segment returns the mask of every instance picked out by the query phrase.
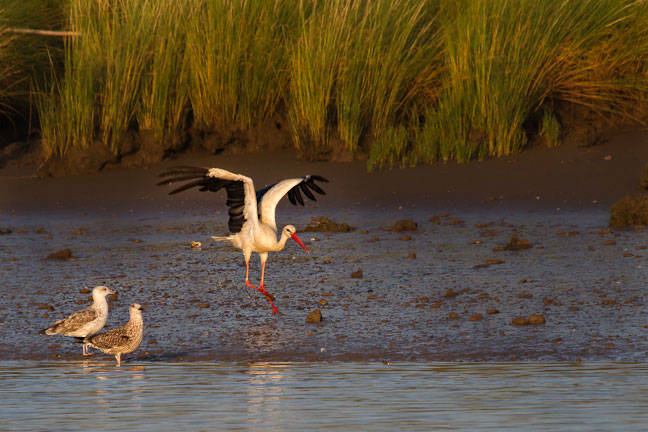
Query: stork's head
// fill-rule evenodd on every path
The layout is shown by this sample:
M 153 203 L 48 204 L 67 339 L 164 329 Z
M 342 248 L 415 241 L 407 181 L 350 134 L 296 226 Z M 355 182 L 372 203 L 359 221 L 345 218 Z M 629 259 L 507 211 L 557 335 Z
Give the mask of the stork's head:
M 299 238 L 296 233 L 296 228 L 292 225 L 288 225 L 283 228 L 282 236 L 290 237 L 293 240 L 297 243 L 308 253 L 310 252 L 308 250 L 303 243 Z

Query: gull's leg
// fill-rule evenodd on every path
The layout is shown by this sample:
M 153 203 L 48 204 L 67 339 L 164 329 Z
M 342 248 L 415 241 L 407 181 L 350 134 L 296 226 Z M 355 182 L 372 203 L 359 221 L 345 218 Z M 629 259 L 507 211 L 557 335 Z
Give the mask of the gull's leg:
M 116 366 L 119 367 L 120 367 L 120 358 L 121 354 L 116 354 L 115 357 L 117 362 Z

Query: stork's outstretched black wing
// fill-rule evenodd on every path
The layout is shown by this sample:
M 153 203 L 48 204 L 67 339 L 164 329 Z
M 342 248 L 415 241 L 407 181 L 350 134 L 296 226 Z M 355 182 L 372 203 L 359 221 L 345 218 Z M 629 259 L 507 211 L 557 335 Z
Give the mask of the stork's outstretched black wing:
M 170 195 L 178 193 L 194 187 L 199 187 L 199 191 L 210 191 L 215 192 L 225 188 L 227 195 L 227 202 L 229 219 L 228 224 L 229 229 L 232 233 L 236 233 L 240 232 L 245 221 L 243 214 L 245 195 L 243 182 L 212 177 L 208 176 L 209 168 L 185 166 L 178 166 L 159 175 L 166 178 L 158 183 L 158 185 L 165 185 L 183 181 L 192 180 L 173 190 L 168 194 Z
M 157 185 L 167 185 L 175 182 L 190 181 L 171 191 L 170 195 L 198 186 L 200 191 L 217 191 L 224 188 L 227 193 L 227 205 L 229 209 L 229 228 L 231 232 L 236 233 L 240 232 L 246 220 L 244 216 L 245 194 L 245 189 L 242 181 L 225 179 L 209 175 L 209 168 L 185 166 L 179 166 L 159 175 L 166 178 Z M 264 187 L 255 192 L 258 209 L 258 214 L 261 221 L 276 227 L 274 219 L 276 206 L 281 198 L 286 194 L 293 205 L 304 205 L 302 193 L 308 198 L 314 201 L 316 200 L 314 193 L 325 195 L 324 190 L 314 182 L 329 182 L 324 177 L 317 175 L 308 175 L 303 177 L 284 180 Z M 231 173 L 226 172 L 228 176 L 239 176 Z

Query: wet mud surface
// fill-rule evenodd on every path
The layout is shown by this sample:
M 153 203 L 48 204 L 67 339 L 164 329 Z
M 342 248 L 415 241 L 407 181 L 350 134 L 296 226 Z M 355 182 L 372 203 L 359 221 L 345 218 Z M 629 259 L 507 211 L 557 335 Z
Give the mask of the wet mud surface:
M 288 221 L 301 230 L 309 223 L 308 215 L 321 216 L 356 227 L 350 232 L 301 232 L 301 238 L 312 253 L 308 254 L 291 241 L 283 252 L 271 253 L 266 270 L 266 289 L 276 297 L 275 303 L 283 315 L 273 316 L 265 298 L 244 284 L 245 268 L 241 252 L 226 244 L 213 242 L 209 236 L 226 233 L 226 216 L 218 212 L 160 211 L 117 216 L 71 212 L 53 217 L 47 213 L 3 214 L 3 228 L 12 232 L 0 235 L 0 260 L 3 294 L 0 298 L 0 360 L 29 359 L 82 359 L 81 347 L 65 337 L 38 335 L 38 331 L 90 304 L 87 289 L 102 284 L 120 292 L 110 303 L 109 327 L 119 326 L 128 320 L 128 305 L 134 301 L 146 305 L 144 341 L 138 350 L 124 358 L 152 361 L 341 361 L 348 360 L 421 361 L 564 361 L 591 360 L 646 361 L 646 307 L 648 230 L 608 230 L 606 211 L 544 212 L 489 210 L 430 211 L 419 208 L 374 209 L 359 207 L 352 209 L 281 209 L 277 223 Z M 251 281 L 256 284 L 261 274 L 257 255 L 252 256 Z M 391 229 L 402 219 L 416 222 L 415 231 Z M 323 321 L 313 324 L 305 322 L 308 313 L 319 308 Z M 72 254 L 65 259 L 46 259 L 51 254 L 68 248 Z M 514 235 L 525 248 L 508 248 Z M 105 360 L 109 357 L 95 351 L 95 358 Z M 191 242 L 201 242 L 202 247 L 192 247 Z

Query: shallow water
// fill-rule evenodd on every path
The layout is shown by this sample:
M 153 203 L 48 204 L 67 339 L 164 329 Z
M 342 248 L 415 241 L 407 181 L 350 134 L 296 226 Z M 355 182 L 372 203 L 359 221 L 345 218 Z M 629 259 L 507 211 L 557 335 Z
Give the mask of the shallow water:
M 210 212 L 188 213 L 66 214 L 5 215 L 2 223 L 15 231 L 0 237 L 4 295 L 0 297 L 0 360 L 82 359 L 80 347 L 66 338 L 40 336 L 37 331 L 87 305 L 88 294 L 79 293 L 83 287 L 106 285 L 119 291 L 119 298 L 112 302 L 108 324 L 114 327 L 126 321 L 130 302 L 146 304 L 144 342 L 128 359 L 155 361 L 372 361 L 381 360 L 414 361 L 495 360 L 575 361 L 579 360 L 646 361 L 645 310 L 648 275 L 644 265 L 648 240 L 648 231 L 606 231 L 607 213 L 599 212 L 516 213 L 508 211 L 457 211 L 441 217 L 439 225 L 429 220 L 436 212 L 418 209 L 358 210 L 311 211 L 358 227 L 351 233 L 300 233 L 312 253 L 307 254 L 291 241 L 283 252 L 271 253 L 266 272 L 266 289 L 276 295 L 276 305 L 284 315 L 273 317 L 264 298 L 244 285 L 245 270 L 241 252 L 208 236 L 226 232 L 225 215 Z M 492 250 L 507 243 L 514 233 L 533 244 L 533 248 L 516 252 Z M 546 325 L 521 327 L 510 325 L 513 317 L 540 314 L 546 318 Z M 404 217 L 418 222 L 418 231 L 398 233 L 386 229 Z M 280 220 L 303 221 L 298 230 L 307 224 L 302 211 L 282 208 Z M 61 262 L 44 259 L 48 254 L 69 247 L 75 259 Z M 319 307 L 325 319 L 318 325 L 305 324 L 306 314 Z M 253 256 L 250 279 L 257 283 L 260 272 L 257 256 Z M 498 259 L 503 263 L 479 267 L 490 259 Z M 191 240 L 203 242 L 203 248 L 190 248 Z M 363 278 L 351 278 L 352 271 L 363 270 Z M 468 320 L 475 313 L 482 313 L 481 321 Z M 95 358 L 110 359 L 97 352 Z M 449 320 L 451 311 L 460 316 Z
M 389 365 L 378 363 L 201 363 L 136 362 L 117 368 L 110 364 L 98 362 L 5 362 L 0 363 L 0 392 L 4 400 L 0 406 L 1 430 L 229 430 L 299 431 L 308 430 L 363 430 L 382 431 L 405 430 L 527 431 L 534 430 L 589 431 L 621 431 L 644 430 L 648 427 L 648 365 L 598 362 L 577 364 L 557 363 L 400 363 Z

